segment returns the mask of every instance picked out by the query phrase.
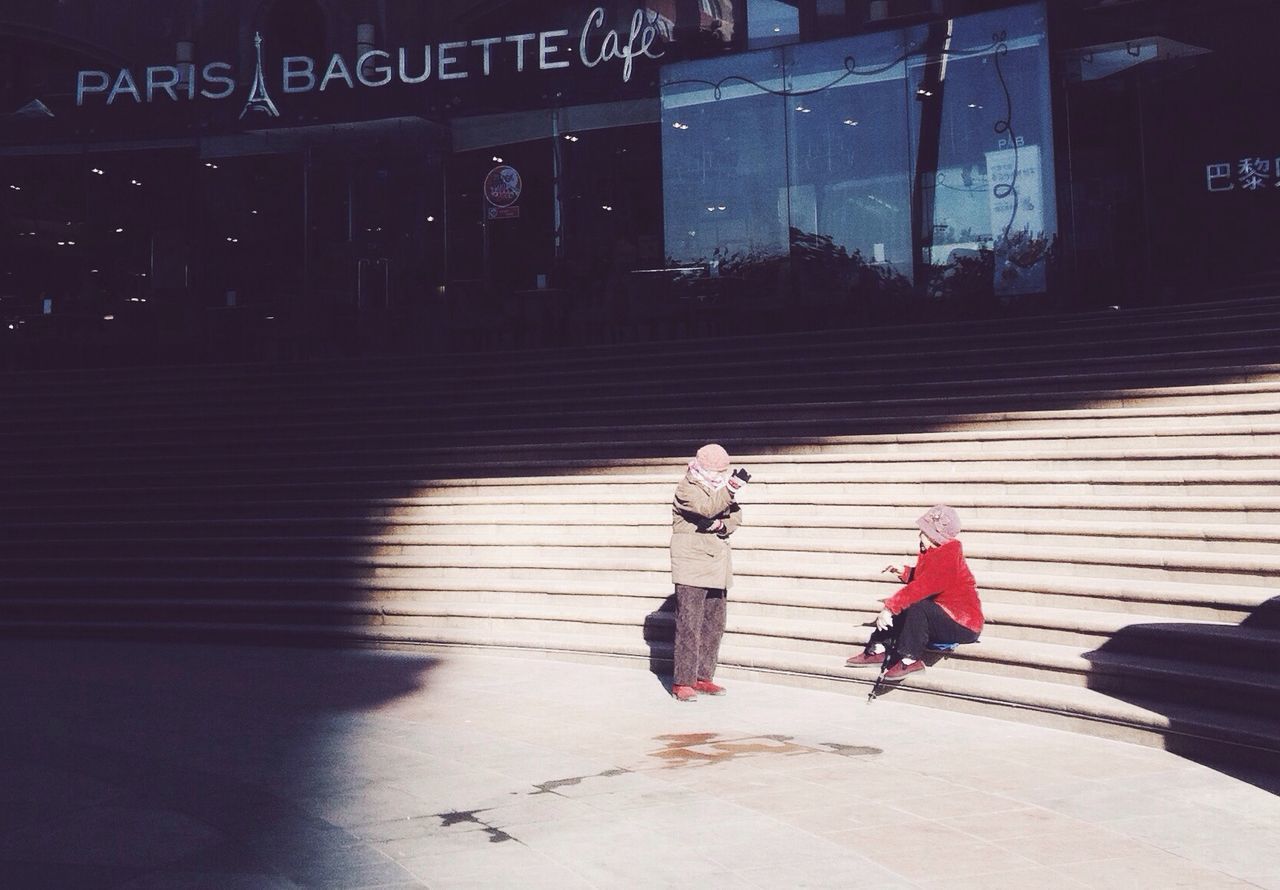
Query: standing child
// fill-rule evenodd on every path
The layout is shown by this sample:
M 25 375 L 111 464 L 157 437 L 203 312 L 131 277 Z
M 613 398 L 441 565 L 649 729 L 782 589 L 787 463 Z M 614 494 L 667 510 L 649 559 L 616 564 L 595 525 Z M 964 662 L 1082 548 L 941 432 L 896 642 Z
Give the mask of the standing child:
M 938 504 L 919 518 L 919 559 L 914 567 L 887 566 L 885 571 L 897 575 L 905 586 L 883 601 L 884 607 L 875 620 L 876 629 L 863 652 L 846 660 L 849 667 L 882 666 L 888 658 L 892 663 L 884 675 L 885 680 L 895 681 L 926 667 L 921 658 L 930 643 L 971 643 L 976 641 L 983 628 L 984 618 L 973 575 L 967 565 L 958 535 L 962 527 L 955 509 Z

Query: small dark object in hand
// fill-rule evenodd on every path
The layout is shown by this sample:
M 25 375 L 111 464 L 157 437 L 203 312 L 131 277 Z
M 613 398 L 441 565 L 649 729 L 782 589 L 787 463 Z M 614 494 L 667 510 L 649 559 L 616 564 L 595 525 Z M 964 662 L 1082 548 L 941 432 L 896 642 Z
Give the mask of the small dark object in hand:
M 744 468 L 738 468 L 732 475 L 736 478 L 740 479 L 742 483 L 746 483 L 751 479 L 751 474 Z

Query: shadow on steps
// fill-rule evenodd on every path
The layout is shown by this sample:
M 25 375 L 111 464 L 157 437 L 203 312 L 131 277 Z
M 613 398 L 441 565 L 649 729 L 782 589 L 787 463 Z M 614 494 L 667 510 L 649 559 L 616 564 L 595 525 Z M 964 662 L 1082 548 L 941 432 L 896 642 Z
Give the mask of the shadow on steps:
M 1280 720 L 1280 599 L 1279 595 L 1260 604 L 1239 625 L 1185 622 L 1156 622 L 1126 626 L 1084 657 L 1092 663 L 1087 686 L 1117 699 L 1157 713 L 1167 720 L 1165 749 L 1280 795 Z

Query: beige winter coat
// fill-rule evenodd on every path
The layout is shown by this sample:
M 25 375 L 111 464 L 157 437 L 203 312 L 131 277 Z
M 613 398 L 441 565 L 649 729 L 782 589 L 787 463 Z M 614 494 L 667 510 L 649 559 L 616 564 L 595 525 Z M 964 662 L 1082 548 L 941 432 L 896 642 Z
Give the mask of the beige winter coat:
M 712 492 L 695 481 L 690 473 L 677 486 L 673 503 L 672 539 L 670 544 L 673 583 L 713 589 L 729 589 L 732 583 L 731 549 L 728 537 L 741 525 L 741 509 L 733 500 L 727 487 Z M 717 518 L 724 521 L 724 529 L 717 534 L 707 530 Z

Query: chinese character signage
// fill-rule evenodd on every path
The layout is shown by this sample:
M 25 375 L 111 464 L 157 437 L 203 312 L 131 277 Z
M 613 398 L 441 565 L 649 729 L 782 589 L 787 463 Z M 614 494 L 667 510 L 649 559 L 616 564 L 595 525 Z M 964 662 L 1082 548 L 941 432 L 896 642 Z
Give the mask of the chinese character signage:
M 1205 180 L 1206 190 L 1210 192 L 1228 192 L 1237 190 L 1255 192 L 1270 188 L 1280 188 L 1280 158 L 1246 157 L 1236 161 L 1224 161 L 1207 164 L 1205 170 Z

